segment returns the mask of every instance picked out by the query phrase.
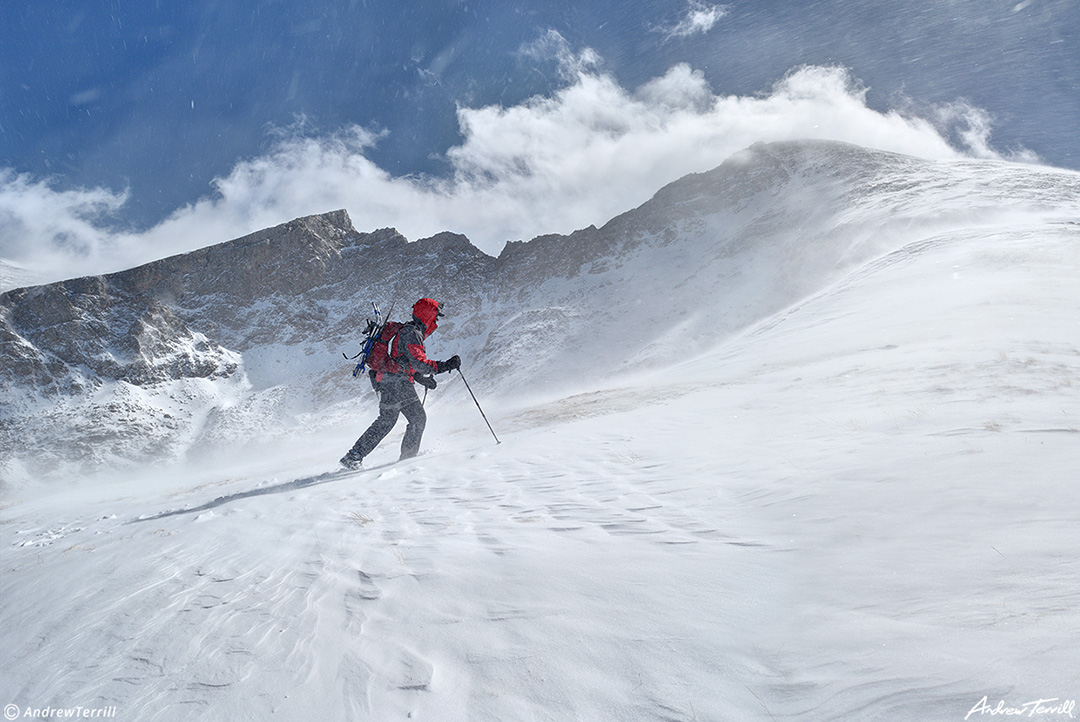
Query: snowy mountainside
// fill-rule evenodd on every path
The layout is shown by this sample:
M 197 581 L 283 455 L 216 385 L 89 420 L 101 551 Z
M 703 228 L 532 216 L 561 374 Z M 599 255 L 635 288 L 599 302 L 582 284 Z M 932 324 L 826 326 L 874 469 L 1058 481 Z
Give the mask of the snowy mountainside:
M 627 366 L 642 363 L 669 365 L 673 346 L 682 355 L 703 349 L 823 288 L 872 259 L 907 244 L 947 231 L 1080 217 L 1080 174 L 994 162 L 933 162 L 836 143 L 795 143 L 760 144 L 734 156 L 712 172 L 692 175 L 667 186 L 643 206 L 613 219 L 601 229 L 587 229 L 568 236 L 537 239 L 519 249 L 509 245 L 504 254 L 530 254 L 539 263 L 545 253 L 557 255 L 574 282 L 562 289 L 551 283 L 543 295 L 557 308 L 568 308 L 599 321 L 558 347 L 554 368 L 588 362 L 587 338 L 598 335 Z M 514 276 L 510 287 L 529 288 L 528 278 Z
M 343 211 L 314 216 L 118 274 L 13 291 L 0 295 L 0 332 L 5 351 L 0 376 L 14 391 L 0 403 L 0 440 L 8 449 L 4 480 L 35 477 L 164 456 L 171 458 L 318 432 L 374 410 L 374 399 L 365 382 L 352 379 L 340 351 L 353 351 L 373 299 L 402 319 L 414 299 L 431 295 L 446 304 L 449 314 L 428 344 L 434 358 L 460 353 L 473 384 L 489 398 L 583 388 L 643 368 L 665 368 L 702 352 L 832 284 L 881 255 L 940 234 L 1019 224 L 1080 219 L 1080 174 L 988 161 L 932 162 L 835 143 L 794 142 L 754 146 L 707 173 L 691 175 L 660 190 L 652 200 L 598 228 L 510 243 L 495 259 L 452 232 L 410 243 L 392 229 L 358 234 Z

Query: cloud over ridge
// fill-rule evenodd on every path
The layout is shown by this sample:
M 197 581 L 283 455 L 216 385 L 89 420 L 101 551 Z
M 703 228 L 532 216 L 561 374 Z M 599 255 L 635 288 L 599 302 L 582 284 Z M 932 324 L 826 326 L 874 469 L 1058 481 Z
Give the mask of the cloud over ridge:
M 637 88 L 627 89 L 601 67 L 593 50 L 571 53 L 559 34 L 550 32 L 528 52 L 549 55 L 563 68 L 563 84 L 555 92 L 511 106 L 462 107 L 456 110 L 463 141 L 445 152 L 452 171 L 444 177 L 393 176 L 367 157 L 381 136 L 355 124 L 328 134 L 308 135 L 303 126 L 280 131 L 266 154 L 237 162 L 229 174 L 214 181 L 215 193 L 181 209 L 144 232 L 108 231 L 106 221 L 122 207 L 127 195 L 104 189 L 55 190 L 51 182 L 0 171 L 0 255 L 46 272 L 47 280 L 120 269 L 160 257 L 227 240 L 301 216 L 346 207 L 359 231 L 394 226 L 412 240 L 448 230 L 466 234 L 479 248 L 495 255 L 508 240 L 526 240 L 542 233 L 565 233 L 607 220 L 646 201 L 661 186 L 691 172 L 707 171 L 754 142 L 802 139 L 831 139 L 928 158 L 1000 157 L 989 144 L 990 121 L 980 109 L 957 103 L 915 114 L 909 109 L 878 111 L 866 105 L 866 90 L 845 67 L 809 66 L 794 69 L 767 91 L 754 96 L 716 95 L 701 72 L 681 63 Z

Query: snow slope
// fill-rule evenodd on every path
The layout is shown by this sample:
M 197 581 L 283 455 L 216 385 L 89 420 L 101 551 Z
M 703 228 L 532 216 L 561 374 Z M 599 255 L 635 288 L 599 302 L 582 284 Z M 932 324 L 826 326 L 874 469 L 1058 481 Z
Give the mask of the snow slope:
M 400 429 L 355 474 L 321 475 L 368 421 L 363 414 L 217 471 L 175 473 L 149 468 L 133 479 L 5 499 L 0 533 L 1 703 L 27 707 L 116 707 L 118 719 L 563 720 L 955 720 L 990 718 L 977 706 L 1077 699 L 1078 578 L 1075 468 L 1080 464 L 1080 287 L 1080 226 L 1065 219 L 979 218 L 951 227 L 932 206 L 909 238 L 842 271 L 832 263 L 820 286 L 707 347 L 564 392 L 480 396 L 503 442 L 496 446 L 456 376 L 431 397 L 424 456 L 393 466 Z M 942 187 L 960 214 L 966 192 Z M 1029 719 L 1067 719 L 1061 711 L 1029 715 Z

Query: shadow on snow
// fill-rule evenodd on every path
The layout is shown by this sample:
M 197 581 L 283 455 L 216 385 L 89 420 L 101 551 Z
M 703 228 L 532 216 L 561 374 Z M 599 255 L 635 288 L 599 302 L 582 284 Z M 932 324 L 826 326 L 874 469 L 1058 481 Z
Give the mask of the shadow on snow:
M 135 523 L 158 520 L 174 516 L 198 513 L 214 509 L 233 502 L 248 498 L 291 491 L 332 482 L 350 475 L 374 471 L 392 466 L 398 462 L 389 462 L 380 465 L 353 471 L 342 469 L 273 485 L 222 496 L 197 507 L 166 511 L 155 515 L 132 520 L 126 523 Z

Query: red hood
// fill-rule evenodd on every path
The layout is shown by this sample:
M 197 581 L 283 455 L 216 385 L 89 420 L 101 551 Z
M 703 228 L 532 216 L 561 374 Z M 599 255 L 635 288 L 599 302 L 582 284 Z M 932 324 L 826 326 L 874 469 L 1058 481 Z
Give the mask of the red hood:
M 438 303 L 432 299 L 428 298 L 422 298 L 413 305 L 413 316 L 423 323 L 425 327 L 425 337 L 436 331 L 437 325 L 436 321 L 438 314 Z

